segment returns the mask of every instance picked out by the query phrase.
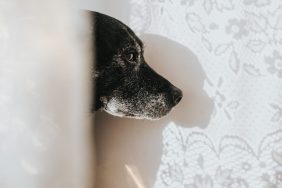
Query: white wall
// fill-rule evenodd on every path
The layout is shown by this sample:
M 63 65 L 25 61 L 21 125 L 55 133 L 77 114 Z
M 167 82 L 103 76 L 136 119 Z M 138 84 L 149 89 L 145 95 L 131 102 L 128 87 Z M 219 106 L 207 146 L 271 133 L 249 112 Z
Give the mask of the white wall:
M 84 0 L 79 2 L 79 6 L 81 9 L 85 9 L 92 10 L 106 14 L 114 17 L 124 22 L 125 23 L 129 23 L 130 3 L 128 0 L 120 0 L 116 1 L 112 0 Z

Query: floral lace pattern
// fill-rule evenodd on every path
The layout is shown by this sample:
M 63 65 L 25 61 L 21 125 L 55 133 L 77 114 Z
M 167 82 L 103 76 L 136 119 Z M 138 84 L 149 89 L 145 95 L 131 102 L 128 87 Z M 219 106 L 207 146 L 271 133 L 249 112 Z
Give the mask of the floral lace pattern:
M 206 75 L 204 90 L 214 102 L 214 109 L 206 129 L 192 128 L 184 128 L 170 123 L 163 132 L 163 154 L 157 177 L 155 187 L 184 188 L 282 188 L 282 182 L 282 82 L 282 1 L 276 0 L 182 0 L 146 0 L 140 1 L 132 0 L 131 26 L 136 32 L 160 35 L 177 42 L 189 48 L 197 57 Z
M 262 138 L 257 150 L 251 147 L 245 140 L 238 136 L 225 135 L 220 141 L 218 145 L 215 145 L 212 140 L 204 133 L 199 131 L 191 132 L 183 129 L 172 123 L 163 131 L 164 144 L 162 162 L 158 174 L 158 178 L 155 187 L 200 188 L 247 188 L 251 187 L 280 188 L 282 185 L 282 129 L 269 134 Z

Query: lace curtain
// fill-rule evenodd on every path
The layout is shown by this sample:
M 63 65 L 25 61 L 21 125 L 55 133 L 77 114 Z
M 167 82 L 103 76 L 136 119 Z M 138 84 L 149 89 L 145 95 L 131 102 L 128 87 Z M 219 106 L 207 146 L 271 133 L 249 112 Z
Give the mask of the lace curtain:
M 208 117 L 206 121 L 175 122 L 171 121 L 163 131 L 163 152 L 154 188 L 282 188 L 282 182 L 282 2 L 278 0 L 184 0 L 131 0 L 130 26 L 140 35 L 161 36 L 164 40 L 176 43 L 191 51 L 196 58 L 203 75 L 201 89 L 211 101 L 212 105 L 205 107 L 205 103 L 195 103 L 194 107 L 202 106 L 203 113 L 197 112 L 203 118 Z M 195 100 L 188 87 L 185 83 L 182 87 L 187 101 Z M 173 66 L 180 66 L 177 62 L 182 60 L 175 50 L 175 61 L 171 63 L 170 68 L 173 73 Z M 188 70 L 187 75 L 182 81 L 186 83 L 191 83 L 191 78 Z M 183 111 L 184 116 L 194 112 L 192 111 Z M 186 63 L 189 67 L 191 62 L 187 59 Z M 172 74 L 178 75 L 179 71 Z M 212 109 L 207 114 L 208 108 Z

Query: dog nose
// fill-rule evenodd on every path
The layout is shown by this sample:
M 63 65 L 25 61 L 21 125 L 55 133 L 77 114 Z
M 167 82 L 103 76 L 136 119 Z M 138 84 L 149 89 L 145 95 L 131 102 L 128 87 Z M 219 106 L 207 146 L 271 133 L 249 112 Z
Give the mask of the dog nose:
M 174 106 L 177 105 L 181 100 L 183 95 L 181 90 L 175 87 L 174 88 L 173 86 L 172 91 L 173 104 Z

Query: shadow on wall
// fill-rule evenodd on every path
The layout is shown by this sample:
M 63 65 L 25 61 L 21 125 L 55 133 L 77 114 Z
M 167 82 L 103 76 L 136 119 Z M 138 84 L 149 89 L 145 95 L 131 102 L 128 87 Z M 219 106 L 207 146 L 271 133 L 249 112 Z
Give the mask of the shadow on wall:
M 144 42 L 146 47 L 145 52 L 145 59 L 151 66 L 155 70 L 183 91 L 183 99 L 175 108 L 166 119 L 184 127 L 190 127 L 197 126 L 203 128 L 205 128 L 208 124 L 213 107 L 213 102 L 202 89 L 205 77 L 205 75 L 197 58 L 190 50 L 180 44 L 160 36 L 147 34 L 140 37 Z
M 104 112 L 97 112 L 95 121 L 96 131 L 95 135 L 97 147 L 97 187 L 110 188 L 114 187 L 118 188 L 137 187 L 153 187 L 162 154 L 162 134 L 163 128 L 171 122 L 184 127 L 191 127 L 198 126 L 202 128 L 206 127 L 209 121 L 213 106 L 211 100 L 202 89 L 205 76 L 203 71 L 195 55 L 185 47 L 177 43 L 166 38 L 155 35 L 146 34 L 139 37 L 145 42 L 145 58 L 149 65 L 161 75 L 168 79 L 172 83 L 176 86 L 182 89 L 184 95 L 182 100 L 168 116 L 158 121 L 138 120 L 114 117 Z

